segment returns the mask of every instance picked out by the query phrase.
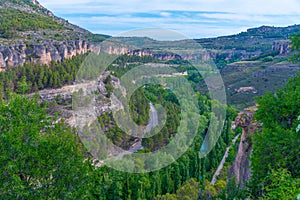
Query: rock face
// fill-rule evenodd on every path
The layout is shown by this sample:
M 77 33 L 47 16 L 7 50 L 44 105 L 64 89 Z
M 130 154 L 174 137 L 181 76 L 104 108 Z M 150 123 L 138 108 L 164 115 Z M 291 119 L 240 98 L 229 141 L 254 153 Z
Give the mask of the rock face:
M 104 48 L 102 46 L 101 50 L 109 54 L 115 54 L 120 55 L 125 54 L 133 56 L 138 56 L 142 57 L 145 56 L 149 56 L 161 61 L 180 60 L 187 60 L 185 61 L 198 60 L 209 61 L 213 59 L 218 59 L 216 58 L 221 57 L 226 61 L 237 58 L 241 60 L 248 59 L 252 57 L 258 56 L 261 52 L 248 52 L 240 50 L 232 50 L 222 51 L 208 50 L 202 53 L 197 54 L 190 54 L 188 53 L 179 55 L 175 53 L 171 52 L 160 52 L 149 48 L 141 49 L 133 49 L 126 47 L 119 47 L 111 46 Z
M 256 131 L 261 129 L 261 125 L 256 123 L 254 119 L 254 114 L 257 109 L 256 107 L 252 107 L 246 109 L 238 114 L 238 115 L 234 122 L 233 120 L 232 127 L 234 130 L 236 127 L 240 127 L 243 129 L 241 137 L 237 155 L 229 173 L 229 178 L 235 177 L 236 183 L 241 187 L 243 187 L 245 183 L 249 180 L 251 174 L 250 163 L 250 157 L 252 150 L 251 140 L 250 135 L 255 133 Z
M 8 67 L 13 67 L 19 65 L 24 65 L 26 62 L 44 64 L 48 64 L 52 61 L 61 61 L 65 59 L 69 59 L 77 55 L 81 55 L 93 50 L 93 45 L 88 44 L 85 40 L 77 40 L 75 41 L 67 41 L 61 42 L 45 41 L 41 44 L 16 44 L 8 46 L 0 46 L 0 65 L 1 71 L 5 71 Z
M 280 55 L 284 55 L 290 52 L 290 41 L 288 40 L 277 40 L 279 41 L 275 41 L 272 46 L 272 50 L 274 51 L 278 51 Z

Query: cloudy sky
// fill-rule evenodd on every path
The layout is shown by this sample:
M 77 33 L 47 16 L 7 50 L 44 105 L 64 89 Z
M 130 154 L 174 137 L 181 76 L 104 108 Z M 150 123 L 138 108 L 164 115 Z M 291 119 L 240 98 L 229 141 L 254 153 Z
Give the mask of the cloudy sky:
M 296 24 L 300 24 L 300 0 L 203 0 L 148 0 L 150 1 L 140 0 L 47 0 L 38 0 L 42 5 L 54 12 L 54 14 L 95 33 L 99 33 L 111 35 L 117 35 L 137 29 L 154 28 L 173 30 L 178 32 L 190 38 L 194 38 L 213 37 L 238 33 L 252 27 L 257 27 L 262 25 L 281 26 L 286 26 Z

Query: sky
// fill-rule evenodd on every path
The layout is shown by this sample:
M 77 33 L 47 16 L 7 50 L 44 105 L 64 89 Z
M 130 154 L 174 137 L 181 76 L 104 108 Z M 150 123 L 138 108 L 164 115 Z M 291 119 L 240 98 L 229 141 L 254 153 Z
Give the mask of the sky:
M 234 34 L 245 31 L 249 28 L 258 27 L 263 25 L 276 26 L 284 26 L 300 24 L 300 0 L 203 0 L 109 0 L 38 0 L 41 4 L 50 10 L 57 16 L 67 19 L 70 22 L 89 30 L 94 33 L 107 34 L 113 36 L 125 35 L 139 29 L 164 29 L 174 31 L 187 38 L 192 38 L 190 39 L 221 36 Z

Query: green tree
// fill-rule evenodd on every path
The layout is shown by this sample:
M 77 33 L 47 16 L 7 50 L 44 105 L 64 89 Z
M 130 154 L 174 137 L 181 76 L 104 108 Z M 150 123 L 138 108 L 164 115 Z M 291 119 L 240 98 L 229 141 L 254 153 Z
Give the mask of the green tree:
M 288 170 L 284 169 L 279 169 L 277 170 L 271 170 L 269 174 L 266 178 L 264 182 L 265 182 L 267 186 L 265 188 L 265 193 L 260 199 L 270 200 L 277 199 L 287 200 L 294 199 L 300 194 L 300 179 L 296 179 L 292 178 L 291 174 Z
M 295 34 L 290 38 L 292 45 L 292 51 L 296 51 L 299 53 L 295 53 L 291 58 L 291 62 L 292 61 L 295 63 L 299 63 L 300 61 L 300 52 L 299 54 L 300 48 L 300 33 L 296 34 Z
M 45 107 L 40 106 L 36 98 L 32 99 L 25 97 L 16 95 L 12 95 L 9 100 L 0 102 L 0 166 L 0 195 L 2 199 L 39 199 L 43 198 L 56 199 L 84 199 L 89 197 L 88 191 L 91 183 L 89 174 L 92 168 L 88 161 L 83 162 L 85 158 L 83 149 L 77 137 L 75 136 L 74 131 L 63 122 L 56 122 L 55 118 L 46 116 Z
M 181 188 L 178 189 L 176 193 L 178 198 L 178 199 L 183 200 L 193 200 L 198 199 L 198 193 L 199 183 L 194 180 L 196 179 L 191 179 L 185 183 L 184 184 Z
M 265 194 L 266 182 L 264 181 L 267 175 L 273 170 L 278 170 L 282 168 L 287 169 L 293 178 L 300 178 L 300 152 L 299 148 L 300 144 L 300 134 L 295 131 L 298 124 L 297 121 L 300 111 L 300 76 L 295 77 L 290 79 L 283 90 L 277 90 L 275 95 L 270 93 L 265 95 L 257 101 L 259 105 L 255 118 L 263 124 L 262 131 L 253 135 L 253 152 L 251 158 L 252 175 L 251 180 L 251 185 L 252 195 L 258 197 Z
M 17 92 L 20 94 L 24 94 L 28 91 L 30 87 L 27 82 L 26 77 L 27 76 L 23 76 L 19 82 L 18 83 L 18 87 Z

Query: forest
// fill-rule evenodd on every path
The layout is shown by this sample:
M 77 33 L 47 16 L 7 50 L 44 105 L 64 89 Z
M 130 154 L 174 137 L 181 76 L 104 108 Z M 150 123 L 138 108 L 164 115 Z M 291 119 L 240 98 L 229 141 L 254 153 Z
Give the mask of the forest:
M 231 130 L 231 124 L 239 112 L 229 106 L 217 103 L 218 107 L 225 109 L 226 113 L 224 126 L 215 147 L 206 157 L 200 158 L 199 151 L 208 131 L 208 125 L 215 116 L 211 109 L 212 101 L 208 95 L 197 90 L 196 86 L 202 78 L 189 66 L 183 66 L 182 71 L 190 68 L 188 80 L 193 86 L 199 108 L 196 112 L 200 115 L 197 133 L 191 145 L 185 153 L 170 165 L 159 170 L 146 173 L 131 173 L 119 171 L 105 166 L 95 167 L 91 154 L 78 136 L 78 130 L 69 126 L 64 120 L 58 120 L 58 116 L 47 113 L 48 102 L 42 102 L 38 95 L 31 98 L 25 95 L 46 88 L 57 88 L 73 83 L 76 79 L 76 75 L 86 55 L 82 55 L 59 63 L 52 62 L 49 66 L 28 64 L 14 68 L 0 74 L 0 175 L 0 199 L 101 199 L 105 200 L 128 199 L 182 200 L 211 199 L 296 199 L 300 192 L 300 75 L 291 78 L 282 89 L 278 89 L 275 94 L 268 93 L 256 99 L 258 110 L 255 115 L 255 119 L 262 124 L 262 130 L 251 135 L 253 148 L 251 159 L 251 179 L 243 188 L 236 184 L 234 178 L 228 179 L 228 172 L 234 160 L 238 150 L 237 142 L 232 148 L 215 185 L 210 184 L 212 177 L 221 161 L 225 151 L 234 137 L 241 133 L 241 128 L 235 131 Z M 149 85 L 138 89 L 132 96 L 129 107 L 133 120 L 139 125 L 145 125 L 149 119 L 149 102 L 162 105 L 166 111 L 167 117 L 164 127 L 154 136 L 141 140 L 144 147 L 140 152 L 154 152 L 169 143 L 175 136 L 182 114 L 180 110 L 180 103 L 171 88 L 167 89 L 162 85 Z M 106 127 L 105 136 L 115 144 L 125 149 L 129 148 L 135 138 L 130 137 L 115 124 L 112 113 L 106 113 L 96 119 L 102 128 Z M 158 62 L 148 57 L 142 58 L 123 56 L 115 62 L 123 67 L 118 68 L 110 66 L 109 70 L 113 71 L 118 78 L 136 65 L 125 68 L 124 64 L 130 62 Z M 300 35 L 292 37 L 293 50 L 300 50 Z M 99 147 L 101 151 L 101 158 L 107 158 L 106 146 L 103 142 Z M 94 123 L 82 130 L 87 136 L 91 130 L 99 128 Z M 295 54 L 292 60 L 299 63 L 300 54 Z M 174 159 L 168 155 L 161 155 L 164 160 Z M 110 82 L 108 77 L 106 84 Z

